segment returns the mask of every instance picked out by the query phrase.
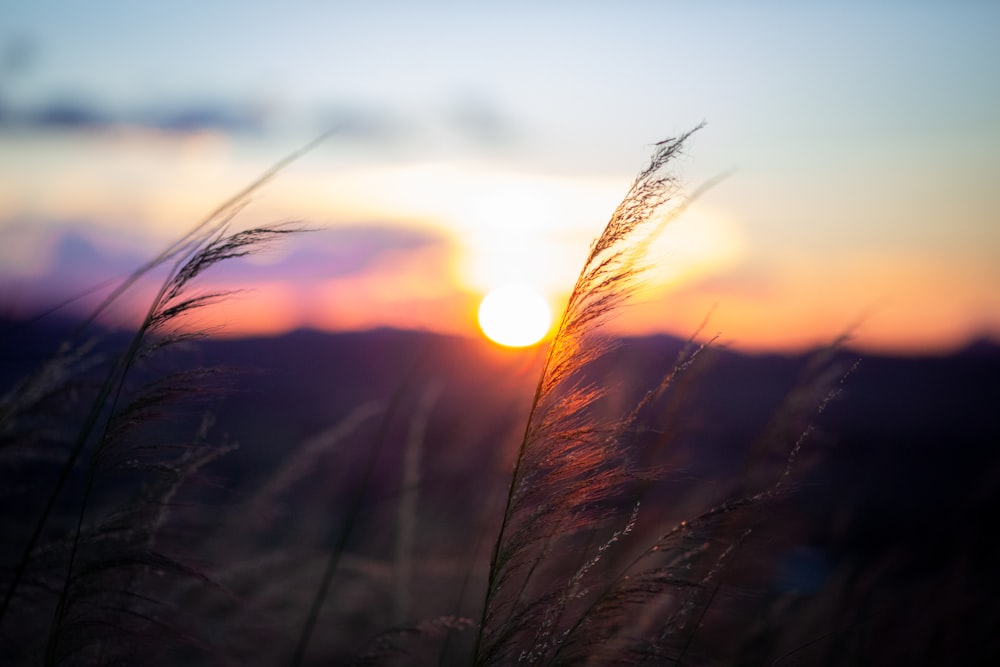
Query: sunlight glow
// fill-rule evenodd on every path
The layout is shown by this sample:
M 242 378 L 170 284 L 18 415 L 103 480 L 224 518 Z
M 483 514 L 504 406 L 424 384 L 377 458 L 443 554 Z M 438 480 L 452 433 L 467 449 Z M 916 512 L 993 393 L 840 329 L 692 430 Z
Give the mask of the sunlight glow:
M 483 299 L 480 305 L 478 315 L 479 322 L 484 334 L 495 342 L 508 347 L 525 347 L 539 342 L 548 332 L 551 322 L 551 312 L 544 298 L 533 288 L 520 284 L 508 284 L 493 290 Z

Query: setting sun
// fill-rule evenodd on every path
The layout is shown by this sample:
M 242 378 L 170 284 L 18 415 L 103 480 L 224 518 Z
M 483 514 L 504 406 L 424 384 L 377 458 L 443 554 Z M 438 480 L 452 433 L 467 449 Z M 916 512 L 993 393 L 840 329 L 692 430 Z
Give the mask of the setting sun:
M 478 313 L 479 324 L 484 334 L 495 342 L 508 347 L 525 347 L 539 342 L 548 332 L 551 322 L 551 314 L 547 301 L 535 290 L 525 285 L 511 284 L 491 290 L 481 302 Z

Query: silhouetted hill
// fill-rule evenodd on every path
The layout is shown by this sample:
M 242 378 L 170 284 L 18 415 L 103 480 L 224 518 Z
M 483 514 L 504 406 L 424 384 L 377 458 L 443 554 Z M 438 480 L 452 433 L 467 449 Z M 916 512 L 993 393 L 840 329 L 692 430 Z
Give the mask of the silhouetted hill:
M 822 415 L 810 404 L 818 429 L 805 445 L 790 501 L 772 517 L 778 532 L 795 536 L 778 567 L 782 587 L 816 596 L 828 616 L 823 627 L 855 627 L 861 618 L 888 643 L 905 642 L 913 627 L 923 627 L 944 647 L 979 641 L 984 655 L 997 651 L 989 628 L 1000 627 L 994 596 L 1000 592 L 1000 552 L 993 537 L 1000 502 L 1000 345 L 979 342 L 951 356 L 897 357 L 837 352 L 837 365 L 843 373 L 860 361 Z M 214 414 L 213 436 L 241 447 L 212 465 L 215 495 L 205 495 L 212 503 L 236 504 L 311 440 L 343 423 L 365 405 L 379 405 L 381 416 L 364 423 L 351 438 L 354 446 L 315 458 L 287 494 L 287 517 L 268 528 L 272 541 L 302 525 L 325 541 L 339 529 L 328 508 L 344 506 L 366 482 L 365 511 L 380 517 L 398 490 L 404 446 L 421 409 L 427 412 L 421 503 L 429 519 L 420 537 L 452 554 L 473 548 L 452 527 L 478 522 L 510 469 L 512 450 L 522 432 L 542 361 L 539 350 L 503 351 L 478 340 L 392 330 L 357 333 L 296 332 L 272 338 L 203 340 L 150 371 L 196 366 L 223 366 L 226 390 L 211 395 L 188 415 Z M 742 475 L 750 480 L 767 457 L 784 457 L 806 422 L 772 420 L 808 374 L 810 355 L 749 355 L 717 348 L 675 381 L 665 408 L 649 416 L 647 437 L 663 443 L 661 464 L 673 470 L 676 482 L 666 504 L 682 515 L 691 500 Z M 665 336 L 626 339 L 592 369 L 609 394 L 600 407 L 612 415 L 636 401 L 674 365 L 685 343 Z M 30 326 L 0 322 L 0 377 L 4 389 L 49 356 L 72 330 L 72 321 Z M 109 356 L 127 344 L 127 333 L 107 333 L 97 348 Z M 390 536 L 372 533 L 356 547 L 364 552 L 389 543 Z M 389 519 L 366 524 L 390 530 Z M 360 473 L 371 460 L 368 479 Z

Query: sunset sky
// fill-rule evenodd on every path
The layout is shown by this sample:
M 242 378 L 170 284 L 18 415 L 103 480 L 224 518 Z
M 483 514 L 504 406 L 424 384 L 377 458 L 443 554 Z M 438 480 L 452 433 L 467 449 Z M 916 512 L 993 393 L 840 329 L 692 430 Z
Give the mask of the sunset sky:
M 742 349 L 792 349 L 822 343 L 853 327 L 855 345 L 872 350 L 945 351 L 983 336 L 1000 337 L 1000 3 L 988 2 L 532 2 L 474 3 L 442 2 L 43 2 L 0 2 L 0 315 L 24 317 L 138 266 L 278 160 L 328 129 L 334 134 L 257 193 L 239 224 L 300 220 L 317 229 L 252 260 L 206 276 L 207 283 L 252 289 L 214 312 L 231 334 L 277 332 L 303 326 L 335 330 L 390 326 L 475 335 L 474 308 L 488 290 L 513 280 L 534 286 L 558 309 L 595 237 L 658 141 L 704 123 L 675 168 L 689 191 L 725 173 L 661 238 L 646 292 L 613 325 L 627 333 L 665 332 L 687 337 L 711 310 L 709 332 Z

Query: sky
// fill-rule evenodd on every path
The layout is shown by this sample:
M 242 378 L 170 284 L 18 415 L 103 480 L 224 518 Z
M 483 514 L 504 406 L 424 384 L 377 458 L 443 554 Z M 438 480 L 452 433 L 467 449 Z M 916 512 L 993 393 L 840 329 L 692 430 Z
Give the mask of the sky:
M 286 155 L 328 130 L 329 137 L 259 190 L 237 223 L 245 225 L 297 220 L 315 229 L 255 258 L 205 275 L 206 283 L 246 290 L 208 315 L 231 335 L 276 333 L 299 327 L 353 331 L 386 325 L 476 336 L 475 308 L 487 291 L 513 281 L 533 286 L 558 310 L 590 246 L 657 142 L 703 124 L 673 168 L 688 193 L 724 177 L 698 196 L 655 245 L 644 289 L 611 326 L 624 333 L 692 335 L 710 313 L 705 333 L 747 351 L 804 349 L 849 332 L 856 347 L 885 352 L 951 351 L 981 337 L 1000 339 L 1000 51 L 1000 4 L 989 2 L 470 2 L 18 2 L 0 0 L 0 313 L 21 318 L 129 273 Z M 94 295 L 75 300 L 68 308 L 87 308 Z M 142 291 L 121 307 L 139 307 Z

